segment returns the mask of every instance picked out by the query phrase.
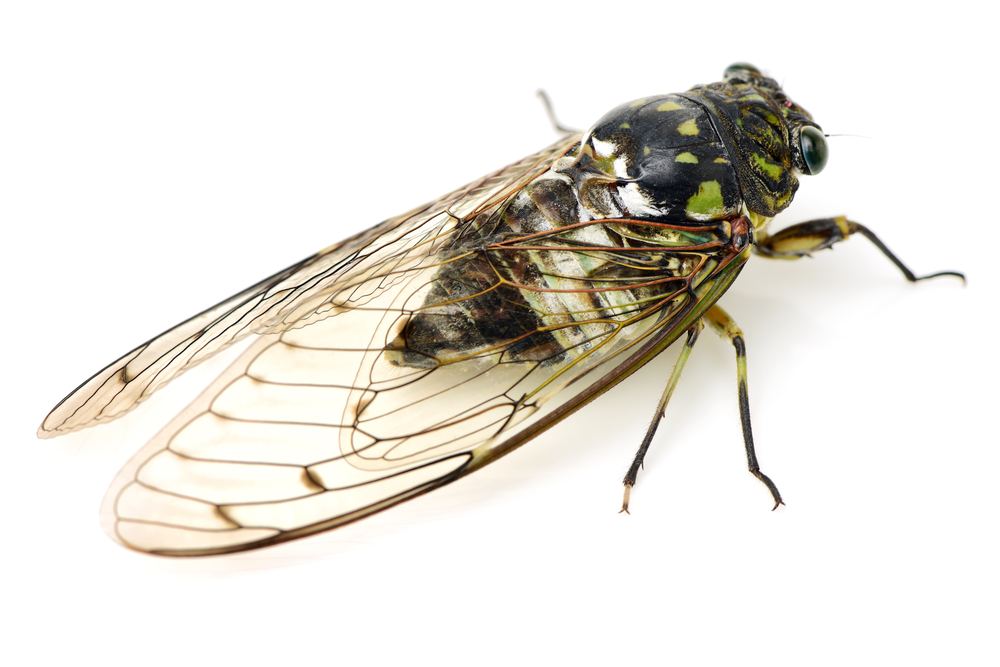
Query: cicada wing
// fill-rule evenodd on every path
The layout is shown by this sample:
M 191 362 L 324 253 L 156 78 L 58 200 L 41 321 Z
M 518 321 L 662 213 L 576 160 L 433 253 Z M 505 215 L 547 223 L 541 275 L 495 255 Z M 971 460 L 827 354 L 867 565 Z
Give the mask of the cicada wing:
M 319 308 L 300 326 L 262 334 L 211 386 L 128 463 L 108 491 L 102 514 L 106 529 L 122 543 L 137 550 L 170 555 L 202 555 L 252 549 L 308 535 L 350 522 L 457 479 L 513 449 L 629 375 L 695 323 L 731 282 L 746 256 L 714 271 L 692 297 L 685 286 L 620 323 L 593 312 L 564 326 L 578 336 L 573 347 L 544 345 L 526 348 L 523 339 L 467 350 L 442 349 L 435 358 L 425 350 L 414 360 L 398 343 L 414 319 L 426 312 L 428 297 L 441 281 L 441 267 L 457 261 L 445 253 L 410 252 L 396 255 L 322 299 L 327 317 Z M 454 219 L 442 213 L 432 236 L 440 239 Z M 590 291 L 561 298 L 591 298 Z
M 398 365 L 387 348 L 413 313 L 406 305 L 416 303 L 434 268 L 405 270 L 394 269 L 394 282 L 372 298 L 364 291 L 365 306 L 343 301 L 340 313 L 299 328 L 263 335 L 194 402 L 135 456 L 109 488 L 102 514 L 106 530 L 125 545 L 138 550 L 171 555 L 201 555 L 251 549 L 315 533 L 358 519 L 451 481 L 505 453 L 596 394 L 594 387 L 620 378 L 645 361 L 639 358 L 677 333 L 651 317 L 635 325 L 637 331 L 596 340 L 588 353 L 505 363 L 509 347 L 427 367 Z
M 201 555 L 244 550 L 293 539 L 350 522 L 451 481 L 499 457 L 561 419 L 636 369 L 696 322 L 734 278 L 746 256 L 708 255 L 707 245 L 690 249 L 642 247 L 632 254 L 616 245 L 600 224 L 526 236 L 522 248 L 508 235 L 496 241 L 494 223 L 513 197 L 577 142 L 574 136 L 405 216 L 391 219 L 268 280 L 158 338 L 117 362 L 62 403 L 42 428 L 48 431 L 70 430 L 119 415 L 190 366 L 244 337 L 254 339 L 215 381 L 128 462 L 110 487 L 101 513 L 107 531 L 128 547 L 169 555 Z
M 570 136 L 552 146 L 453 192 L 426 206 L 383 223 L 319 253 L 251 287 L 141 345 L 102 370 L 61 401 L 44 420 L 37 435 L 45 439 L 118 418 L 186 370 L 252 334 L 259 334 L 299 325 L 331 307 L 323 301 L 341 285 L 355 281 L 364 286 L 362 275 L 405 251 L 410 261 L 422 254 L 430 254 L 443 243 L 439 234 L 445 235 L 460 221 L 499 204 L 543 171 L 579 139 Z
M 38 437 L 45 438 L 54 437 L 122 416 L 151 394 L 185 370 L 254 332 L 254 315 L 266 310 L 273 297 L 269 297 L 269 290 L 276 284 L 295 274 L 315 258 L 310 258 L 279 273 L 216 305 L 134 349 L 93 376 L 61 401 L 44 420 L 38 431 Z

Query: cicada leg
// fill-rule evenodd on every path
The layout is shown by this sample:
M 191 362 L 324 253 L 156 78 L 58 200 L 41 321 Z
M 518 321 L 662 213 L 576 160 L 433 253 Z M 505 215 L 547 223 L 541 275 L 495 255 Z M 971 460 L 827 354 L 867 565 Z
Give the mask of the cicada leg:
M 565 126 L 560 123 L 557 118 L 551 101 L 546 91 L 542 89 L 535 91 L 543 104 L 550 122 L 556 132 L 563 134 L 574 134 L 582 132 L 576 129 Z
M 628 513 L 628 508 L 630 492 L 636 481 L 637 476 L 658 426 L 664 415 L 666 407 L 678 382 L 685 365 L 704 325 L 700 320 L 688 330 L 686 340 L 677 360 L 653 418 L 648 428 L 644 438 L 624 479 L 625 490 L 622 508 L 619 513 L 623 512 Z
M 959 277 L 965 282 L 964 274 L 952 271 L 944 271 L 917 277 L 876 235 L 863 225 L 849 220 L 844 216 L 807 221 L 791 226 L 774 234 L 757 239 L 756 245 L 757 253 L 764 257 L 779 259 L 796 259 L 830 247 L 854 234 L 860 234 L 871 241 L 878 249 L 900 269 L 908 280 L 913 282 L 946 275 Z
M 738 400 L 748 466 L 749 471 L 769 489 L 775 503 L 773 509 L 784 503 L 776 486 L 768 476 L 761 472 L 755 451 L 752 434 L 747 383 L 746 349 L 742 331 L 731 317 L 716 304 L 703 317 L 721 336 L 729 338 L 735 348 L 737 360 Z
M 751 425 L 747 384 L 746 350 L 742 331 L 728 314 L 718 306 L 713 306 L 694 327 L 688 330 L 688 335 L 643 441 L 624 479 L 625 490 L 622 511 L 627 513 L 630 493 L 656 430 L 692 349 L 706 320 L 722 337 L 729 338 L 736 349 L 739 408 L 749 471 L 767 487 L 775 503 L 773 510 L 784 503 L 776 486 L 771 479 L 761 472 L 754 448 Z

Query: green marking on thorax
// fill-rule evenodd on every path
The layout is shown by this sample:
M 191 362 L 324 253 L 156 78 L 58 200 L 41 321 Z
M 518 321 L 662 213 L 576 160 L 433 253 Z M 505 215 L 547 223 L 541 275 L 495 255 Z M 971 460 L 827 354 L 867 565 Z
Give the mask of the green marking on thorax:
M 695 164 L 698 164 L 698 158 L 693 154 L 689 152 L 685 152 L 676 156 L 675 161 L 676 162 Z
M 657 107 L 657 111 L 665 111 L 678 110 L 683 108 L 682 106 L 673 101 L 668 101 L 663 103 Z
M 693 136 L 698 134 L 697 124 L 695 119 L 689 119 L 677 127 L 677 131 L 681 134 L 687 136 Z
M 626 122 L 619 125 L 619 128 L 624 129 L 628 129 L 630 128 L 630 124 Z
M 643 150 L 644 150 L 644 155 L 649 155 L 651 151 L 652 150 L 648 147 L 650 146 L 645 146 Z
M 699 188 L 696 194 L 689 198 L 686 208 L 686 213 L 693 218 L 697 218 L 709 216 L 718 215 L 724 212 L 724 205 L 720 183 L 716 180 L 701 182 Z
M 646 103 L 646 99 L 645 98 L 634 101 L 630 104 L 630 108 L 632 107 L 636 107 Z
M 726 164 L 729 162 L 726 158 L 718 157 L 713 160 L 713 162 L 717 163 Z

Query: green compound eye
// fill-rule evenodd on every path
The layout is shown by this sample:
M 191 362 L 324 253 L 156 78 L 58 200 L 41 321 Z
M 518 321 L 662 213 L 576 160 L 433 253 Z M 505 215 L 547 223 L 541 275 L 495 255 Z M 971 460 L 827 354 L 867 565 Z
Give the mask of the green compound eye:
M 821 172 L 827 164 L 829 152 L 827 143 L 823 134 L 816 127 L 806 126 L 800 131 L 800 151 L 806 166 L 808 175 L 815 175 Z
M 738 62 L 727 67 L 724 71 L 723 78 L 728 78 L 731 74 L 747 72 L 757 75 L 761 75 L 760 70 L 751 64 L 743 62 Z

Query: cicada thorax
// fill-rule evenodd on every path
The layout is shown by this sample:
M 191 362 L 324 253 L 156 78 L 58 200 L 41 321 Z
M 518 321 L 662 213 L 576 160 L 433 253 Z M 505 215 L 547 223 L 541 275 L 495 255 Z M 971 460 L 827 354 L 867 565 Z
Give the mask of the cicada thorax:
M 551 167 L 493 210 L 463 222 L 449 253 L 455 258 L 442 264 L 432 279 L 422 307 L 411 315 L 400 335 L 387 346 L 388 360 L 398 365 L 430 367 L 479 355 L 495 355 L 498 362 L 555 362 L 579 357 L 611 337 L 622 340 L 676 314 L 689 312 L 702 287 L 716 279 L 719 266 L 744 252 L 753 235 L 753 225 L 760 227 L 789 204 L 797 187 L 795 152 L 790 146 L 799 124 L 812 122 L 804 111 L 786 99 L 774 81 L 739 70 L 722 83 L 697 87 L 686 93 L 645 98 L 620 106 L 608 113 Z M 739 219 L 742 238 L 734 239 L 733 227 Z
M 554 167 L 577 183 L 582 200 L 608 217 L 624 217 L 668 223 L 702 223 L 732 218 L 738 215 L 741 203 L 739 182 L 729 154 L 706 111 L 702 106 L 677 95 L 665 95 L 638 100 L 618 107 L 607 114 L 584 136 L 579 153 L 571 160 L 565 158 Z

